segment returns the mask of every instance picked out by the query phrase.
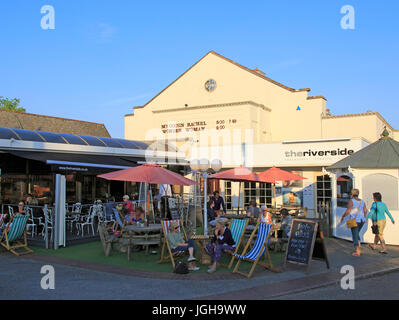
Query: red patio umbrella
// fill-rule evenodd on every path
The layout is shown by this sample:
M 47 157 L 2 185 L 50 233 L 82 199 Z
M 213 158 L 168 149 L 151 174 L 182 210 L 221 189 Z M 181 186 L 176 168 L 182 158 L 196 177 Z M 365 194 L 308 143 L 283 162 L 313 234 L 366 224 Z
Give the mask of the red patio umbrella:
M 186 178 L 176 173 L 166 169 L 158 165 L 154 164 L 143 164 L 143 165 L 99 175 L 96 176 L 102 178 L 109 180 L 125 181 L 134 182 L 143 182 L 151 184 L 161 184 L 182 185 L 187 186 L 196 184 L 196 182 L 192 180 Z M 148 201 L 151 198 L 147 195 Z M 150 192 L 148 189 L 148 193 Z M 148 206 L 149 209 L 149 203 Z
M 275 186 L 276 182 L 281 181 L 301 180 L 305 179 L 307 179 L 301 176 L 279 168 L 273 166 L 273 167 L 265 171 L 258 174 L 259 178 L 263 181 L 266 182 L 273 183 L 274 187 L 274 196 L 275 194 Z
M 283 181 L 298 180 L 307 179 L 301 176 L 282 169 L 276 167 L 272 167 L 272 168 L 258 174 L 259 178 L 263 181 L 266 182 L 275 183 L 278 181 Z
M 240 168 L 235 168 L 224 171 L 210 175 L 208 178 L 211 179 L 218 179 L 223 180 L 236 181 L 240 182 L 245 181 L 258 182 L 260 181 L 257 173 L 255 173 L 247 168 L 239 167 Z
M 152 164 L 143 164 L 143 165 L 99 175 L 97 177 L 103 178 L 109 180 L 125 181 L 134 182 L 144 182 L 152 184 L 161 184 L 182 185 L 187 186 L 196 184 L 196 182 L 187 178 L 186 178 L 181 175 L 166 169 L 158 165 Z
M 257 173 L 254 172 L 247 168 L 243 167 L 237 167 L 239 168 L 235 168 L 224 171 L 214 174 L 211 175 L 207 178 L 212 179 L 216 179 L 234 181 L 239 182 L 239 190 L 238 205 L 237 212 L 239 212 L 240 206 L 241 184 L 241 182 L 263 182 L 265 181 L 261 181 Z

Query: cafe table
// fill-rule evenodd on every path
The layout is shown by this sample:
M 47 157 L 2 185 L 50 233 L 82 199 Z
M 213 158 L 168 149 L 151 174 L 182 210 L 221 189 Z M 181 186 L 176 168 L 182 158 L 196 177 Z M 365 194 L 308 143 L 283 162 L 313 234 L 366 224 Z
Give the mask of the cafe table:
M 209 255 L 207 254 L 205 249 L 206 247 L 206 243 L 210 241 L 211 239 L 211 237 L 207 235 L 194 235 L 190 238 L 193 239 L 197 245 L 197 246 L 199 249 L 199 260 L 202 265 L 210 265 L 211 263 L 211 259 Z
M 144 246 L 146 247 L 146 254 L 148 254 L 150 245 L 160 245 L 161 241 L 161 237 L 162 225 L 160 224 L 150 224 L 147 226 L 142 225 L 130 225 L 124 226 L 122 234 L 122 238 L 128 242 L 127 245 L 128 260 L 130 261 L 130 257 L 131 247 L 135 245 Z

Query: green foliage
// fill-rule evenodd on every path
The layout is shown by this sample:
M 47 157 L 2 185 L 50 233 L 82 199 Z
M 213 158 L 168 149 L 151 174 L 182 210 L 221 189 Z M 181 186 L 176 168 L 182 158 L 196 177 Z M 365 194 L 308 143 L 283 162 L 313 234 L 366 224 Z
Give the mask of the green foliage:
M 0 109 L 5 110 L 15 111 L 22 112 L 26 112 L 25 108 L 19 106 L 20 102 L 20 99 L 16 98 L 12 99 L 4 98 L 1 96 L 0 97 Z

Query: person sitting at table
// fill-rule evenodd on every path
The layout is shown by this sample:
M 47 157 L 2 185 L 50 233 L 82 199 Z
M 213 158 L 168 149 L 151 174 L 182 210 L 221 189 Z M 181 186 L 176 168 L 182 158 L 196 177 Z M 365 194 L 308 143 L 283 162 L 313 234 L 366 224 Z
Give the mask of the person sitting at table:
M 214 202 L 214 209 L 215 213 L 217 216 L 217 218 L 220 218 L 221 212 L 221 206 L 223 209 L 224 214 L 226 214 L 226 207 L 223 199 L 220 195 L 218 190 L 217 190 L 212 194 L 214 195 L 210 200 Z
M 24 201 L 20 201 L 18 204 L 18 210 L 16 214 L 16 216 L 23 215 L 27 214 L 26 213 L 25 210 L 25 205 Z
M 250 206 L 248 208 L 246 212 L 247 217 L 250 218 L 258 219 L 259 218 L 260 210 L 256 205 L 256 201 L 255 200 L 251 200 L 250 202 Z
M 145 212 L 143 208 L 139 206 L 138 206 L 134 212 L 133 215 L 133 221 L 137 222 L 142 221 L 145 219 Z
M 170 244 L 172 253 L 179 252 L 188 252 L 189 256 L 188 260 L 189 264 L 188 269 L 191 271 L 196 271 L 201 268 L 195 266 L 196 257 L 194 257 L 195 250 L 194 243 L 194 239 L 189 239 L 187 243 L 185 242 L 182 234 L 179 230 L 179 224 L 176 222 L 172 222 L 169 227 L 170 233 L 169 231 L 167 235 L 169 243 Z
M 128 224 L 132 217 L 130 215 L 134 213 L 134 208 L 132 203 L 129 199 L 129 197 L 128 195 L 124 195 L 123 197 L 123 201 L 120 212 L 121 212 L 123 217 L 126 221 Z
M 216 219 L 216 217 L 217 217 L 214 209 L 215 205 L 214 201 L 210 200 L 209 202 L 208 200 L 208 206 L 207 210 L 208 218 L 210 222 Z
M 257 222 L 267 223 L 267 224 L 271 223 L 270 219 L 271 215 L 269 211 L 267 210 L 267 206 L 262 206 L 260 210 L 261 211 L 259 216 Z
M 216 271 L 217 264 L 220 260 L 223 251 L 229 250 L 230 251 L 234 251 L 236 245 L 234 240 L 232 236 L 231 230 L 224 225 L 221 221 L 217 221 L 215 229 L 214 236 L 211 242 L 206 245 L 206 249 L 207 253 L 211 256 L 213 263 L 208 270 L 208 273 L 212 273 Z

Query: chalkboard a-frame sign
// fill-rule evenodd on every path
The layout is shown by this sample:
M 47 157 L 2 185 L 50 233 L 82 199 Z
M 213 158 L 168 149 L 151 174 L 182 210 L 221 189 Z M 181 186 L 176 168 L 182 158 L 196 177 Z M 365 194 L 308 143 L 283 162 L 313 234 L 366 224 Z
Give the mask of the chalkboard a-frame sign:
M 286 252 L 284 267 L 286 266 L 287 262 L 299 265 L 307 266 L 309 270 L 312 259 L 324 260 L 329 268 L 329 264 L 326 250 L 323 239 L 323 234 L 319 229 L 319 225 L 317 221 L 301 219 L 293 219 L 291 226 L 291 230 Z

